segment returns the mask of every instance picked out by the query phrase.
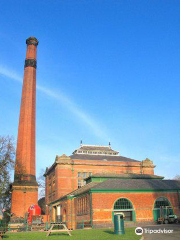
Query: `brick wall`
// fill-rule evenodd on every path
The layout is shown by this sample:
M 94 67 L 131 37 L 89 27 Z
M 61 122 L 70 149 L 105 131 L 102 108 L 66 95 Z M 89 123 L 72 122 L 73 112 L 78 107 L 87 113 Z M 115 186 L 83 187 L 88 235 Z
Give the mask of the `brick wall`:
M 29 207 L 33 204 L 37 204 L 38 194 L 38 189 L 36 188 L 22 189 L 22 187 L 21 185 L 21 189 L 18 190 L 14 189 L 12 193 L 12 199 L 11 203 L 12 205 L 11 209 L 11 213 L 13 213 L 17 216 L 20 217 L 24 217 L 27 212 Z
M 143 193 L 136 192 L 138 193 L 93 193 L 92 195 L 93 217 L 93 226 L 102 226 L 104 223 L 104 226 L 112 223 L 112 213 L 114 205 L 115 202 L 120 198 L 125 198 L 129 199 L 132 203 L 135 211 L 136 221 L 137 222 L 150 222 L 154 220 L 153 217 L 153 211 L 155 200 L 159 197 L 165 196 L 171 203 L 173 207 L 175 214 L 179 215 L 180 211 L 178 205 L 178 198 L 177 193 L 171 193 L 157 192 L 151 193 L 147 192 Z
M 46 204 L 48 204 L 53 201 L 54 201 L 78 188 L 78 172 L 87 172 L 87 173 L 91 172 L 92 174 L 99 173 L 135 173 L 139 174 L 141 173 L 154 174 L 154 168 L 152 167 L 141 167 L 141 162 L 120 162 L 98 161 L 92 161 L 74 160 L 73 163 L 68 161 L 68 163 L 64 162 L 62 163 L 64 164 L 58 163 L 57 163 L 47 175 L 46 178 Z M 54 171 L 55 171 L 55 184 L 55 192 L 54 197 L 50 199 L 48 196 L 49 192 L 50 192 L 49 187 L 49 179 Z

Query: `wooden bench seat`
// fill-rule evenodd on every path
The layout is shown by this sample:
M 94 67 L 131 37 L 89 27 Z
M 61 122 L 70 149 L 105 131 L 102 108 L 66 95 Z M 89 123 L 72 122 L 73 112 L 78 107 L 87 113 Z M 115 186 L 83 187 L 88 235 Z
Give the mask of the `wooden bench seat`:
M 0 231 L 0 239 L 2 239 L 5 233 L 5 231 L 1 230 Z

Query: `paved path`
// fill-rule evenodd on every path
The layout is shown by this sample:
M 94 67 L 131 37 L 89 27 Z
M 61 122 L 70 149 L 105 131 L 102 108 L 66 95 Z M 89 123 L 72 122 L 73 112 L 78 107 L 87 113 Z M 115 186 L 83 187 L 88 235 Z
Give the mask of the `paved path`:
M 161 224 L 163 225 L 149 226 L 143 227 L 144 231 L 143 237 L 144 235 L 144 240 L 180 240 L 180 224 Z M 171 233 L 155 233 L 149 234 L 151 233 L 144 233 L 146 232 L 145 229 L 154 230 L 160 230 L 158 229 L 165 230 L 163 229 L 168 230 L 173 230 L 173 232 Z

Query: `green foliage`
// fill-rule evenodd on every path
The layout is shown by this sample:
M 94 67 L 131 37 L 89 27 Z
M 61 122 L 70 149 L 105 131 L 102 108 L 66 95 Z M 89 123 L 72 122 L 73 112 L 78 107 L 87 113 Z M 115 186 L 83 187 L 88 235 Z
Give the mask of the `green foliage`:
M 130 240 L 138 240 L 142 237 L 135 234 L 135 228 L 126 228 L 125 231 L 125 235 L 114 235 L 113 230 L 111 229 L 102 229 L 82 230 L 75 230 L 71 232 L 72 236 L 71 237 L 65 232 L 57 233 L 53 233 L 46 239 L 52 240 L 61 239 L 61 240 L 65 239 L 78 240 L 86 240 L 84 239 L 93 240 L 109 240 L 113 239 Z M 46 237 L 47 232 L 29 232 L 27 233 L 12 233 L 6 234 L 9 240 L 21 240 L 19 239 L 26 240 L 32 240 L 36 239 L 37 240 L 41 240 Z
M 12 137 L 6 136 L 0 136 L 0 210 L 5 209 L 7 210 L 7 213 L 10 211 L 11 194 L 10 193 L 10 173 L 11 171 L 14 167 L 14 160 L 15 154 L 14 141 Z M 8 216 L 8 214 L 4 214 L 4 218 Z

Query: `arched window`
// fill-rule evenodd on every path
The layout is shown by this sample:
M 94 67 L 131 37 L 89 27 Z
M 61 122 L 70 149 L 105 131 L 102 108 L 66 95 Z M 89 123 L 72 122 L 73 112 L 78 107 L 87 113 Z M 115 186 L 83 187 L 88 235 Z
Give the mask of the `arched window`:
M 125 217 L 125 221 L 134 221 L 135 219 L 134 211 L 132 203 L 127 199 L 125 198 L 121 198 L 117 200 L 114 204 L 114 208 L 113 213 L 115 214 L 119 213 L 123 213 Z
M 159 207 L 164 206 L 165 207 L 166 206 L 170 206 L 170 203 L 168 199 L 164 197 L 159 197 L 155 202 L 154 208 L 161 208 Z
M 115 210 L 120 209 L 124 209 L 122 210 L 127 209 L 133 209 L 132 203 L 127 199 L 123 198 L 122 198 L 120 199 L 119 199 L 115 202 L 114 207 L 114 209 L 117 209 Z
M 161 216 L 163 213 L 164 215 L 167 214 L 165 215 L 173 214 L 173 208 L 172 210 L 171 205 L 169 201 L 166 197 L 160 197 L 157 199 L 156 200 L 154 204 L 154 208 L 153 211 L 154 221 L 158 221 L 158 220 Z

